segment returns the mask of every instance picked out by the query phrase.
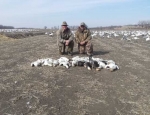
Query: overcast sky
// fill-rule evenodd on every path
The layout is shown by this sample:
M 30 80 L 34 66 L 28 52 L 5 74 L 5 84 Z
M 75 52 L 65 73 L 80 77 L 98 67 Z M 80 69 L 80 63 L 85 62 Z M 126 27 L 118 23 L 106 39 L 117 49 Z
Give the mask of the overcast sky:
M 135 24 L 139 22 L 137 21 L 144 20 L 150 20 L 150 0 L 0 0 L 0 25 L 8 25 L 16 27 L 27 27 L 40 28 L 44 28 L 45 25 L 49 28 L 50 28 L 54 26 L 60 26 L 64 20 L 65 21 L 71 26 L 74 25 L 78 25 L 82 22 L 84 22 L 90 27 L 117 25 Z

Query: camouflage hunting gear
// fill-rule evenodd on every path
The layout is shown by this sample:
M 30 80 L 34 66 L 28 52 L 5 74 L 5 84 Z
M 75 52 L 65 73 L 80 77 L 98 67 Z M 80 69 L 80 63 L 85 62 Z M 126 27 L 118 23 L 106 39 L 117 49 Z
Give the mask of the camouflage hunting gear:
M 75 34 L 76 42 L 79 43 L 84 41 L 87 42 L 91 40 L 92 39 L 90 30 L 86 28 L 84 28 L 86 29 L 82 31 L 80 28 L 81 27 L 79 27 Z
M 57 32 L 58 36 L 58 41 L 62 43 L 65 43 L 65 39 L 66 40 L 72 41 L 73 39 L 73 35 L 70 29 L 68 28 L 65 30 L 63 30 L 62 28 Z
M 70 29 L 68 28 L 65 30 L 63 30 L 62 27 L 59 31 L 58 29 L 57 35 L 58 39 L 57 37 L 57 44 L 59 48 L 59 53 L 64 53 L 66 48 L 67 48 L 67 52 L 71 52 L 72 54 L 73 50 L 74 44 L 73 38 L 73 35 Z M 67 39 L 68 40 L 70 41 L 67 47 L 65 44 Z
M 76 32 L 75 35 L 75 39 L 78 44 L 78 47 L 79 53 L 85 53 L 85 50 L 89 56 L 90 55 L 93 53 L 93 46 L 91 42 L 91 38 L 92 39 L 90 30 L 89 30 L 86 26 L 84 30 L 80 30 L 82 29 L 79 27 Z M 82 42 L 85 41 L 85 44 L 83 45 L 79 44 Z M 80 24 L 84 24 L 86 23 L 82 23 Z

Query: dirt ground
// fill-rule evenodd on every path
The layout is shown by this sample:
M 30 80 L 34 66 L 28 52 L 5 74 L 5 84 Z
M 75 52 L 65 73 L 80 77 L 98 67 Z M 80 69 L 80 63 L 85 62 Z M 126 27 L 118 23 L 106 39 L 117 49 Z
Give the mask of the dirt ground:
M 56 42 L 56 37 L 50 37 L 45 35 L 41 35 L 20 39 L 9 39 L 0 41 L 0 110 L 0 115 L 150 115 L 150 46 L 150 42 L 146 42 L 141 40 L 131 41 L 125 41 L 118 39 L 106 39 L 95 37 L 92 41 L 94 45 L 94 57 L 114 60 L 121 69 L 113 72 L 104 69 L 100 71 L 89 71 L 83 67 L 72 67 L 68 69 L 61 67 L 50 67 L 46 66 L 42 67 L 31 67 L 30 63 L 37 60 L 39 58 L 46 58 L 51 57 L 56 59 L 60 57 L 58 53 Z M 75 45 L 73 57 L 79 55 L 77 51 L 77 45 Z M 67 56 L 65 57 L 71 58 L 71 56 Z

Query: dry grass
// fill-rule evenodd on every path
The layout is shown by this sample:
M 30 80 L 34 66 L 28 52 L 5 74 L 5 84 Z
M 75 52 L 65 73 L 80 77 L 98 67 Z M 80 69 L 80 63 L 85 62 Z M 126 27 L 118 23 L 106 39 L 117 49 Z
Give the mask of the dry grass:
M 4 36 L 6 35 L 1 35 L 0 33 L 0 42 L 5 41 L 7 41 L 11 39 L 11 38 Z

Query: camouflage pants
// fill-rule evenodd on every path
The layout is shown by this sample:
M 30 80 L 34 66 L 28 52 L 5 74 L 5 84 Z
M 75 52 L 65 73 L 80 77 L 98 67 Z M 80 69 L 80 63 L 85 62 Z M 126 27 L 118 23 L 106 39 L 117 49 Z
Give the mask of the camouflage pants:
M 78 44 L 78 50 L 80 54 L 81 52 L 81 54 L 86 52 L 88 55 L 94 54 L 93 53 L 93 44 L 89 41 L 87 42 L 83 45 Z
M 65 44 L 66 43 L 60 43 L 60 41 L 58 45 L 59 51 L 59 53 L 63 53 L 68 52 L 72 53 L 73 52 L 74 42 L 75 41 L 71 41 L 68 45 L 67 47 Z

